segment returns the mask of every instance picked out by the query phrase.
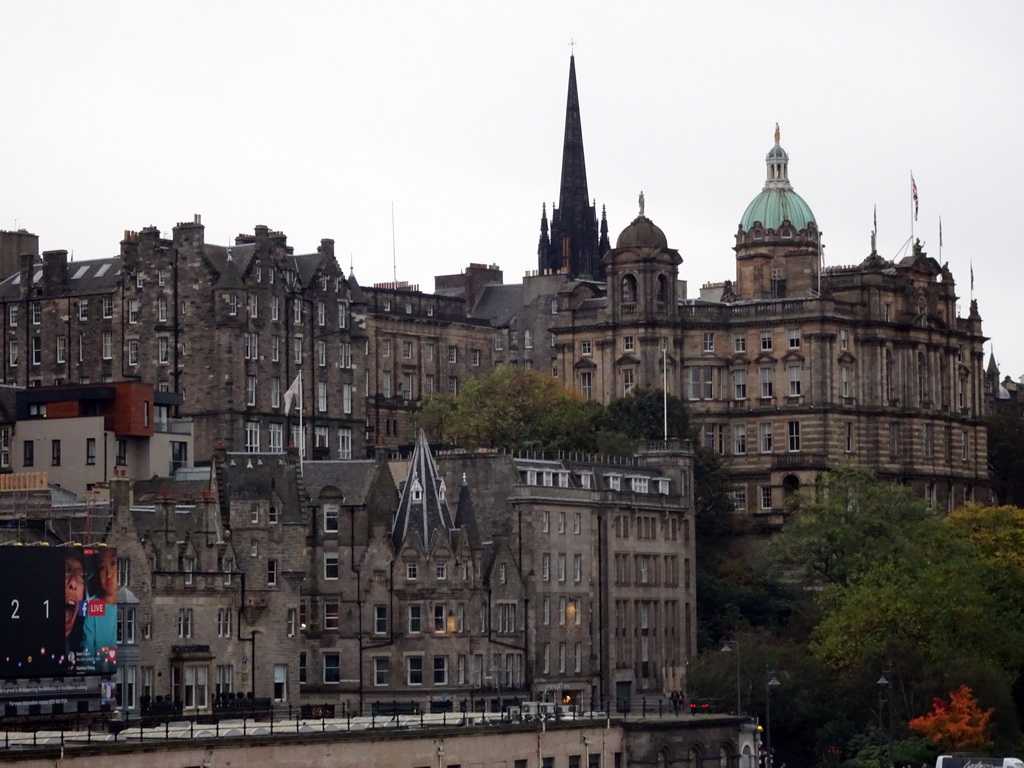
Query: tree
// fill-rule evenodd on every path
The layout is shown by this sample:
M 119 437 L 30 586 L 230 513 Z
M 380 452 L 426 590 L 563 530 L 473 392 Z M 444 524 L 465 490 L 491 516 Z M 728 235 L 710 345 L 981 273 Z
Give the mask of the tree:
M 599 432 L 592 427 L 602 414 L 601 405 L 589 403 L 563 387 L 558 381 L 533 370 L 499 366 L 486 375 L 469 379 L 456 396 L 443 395 L 427 399 L 417 416 L 417 422 L 433 439 L 457 444 L 467 449 L 486 448 L 505 450 L 515 449 L 545 451 L 568 450 L 596 450 Z
M 931 712 L 910 721 L 909 725 L 914 730 L 928 737 L 948 751 L 985 750 L 992 744 L 987 732 L 994 709 L 982 710 L 971 689 L 965 685 L 961 685 L 955 690 L 951 692 L 949 702 L 936 698 Z
M 994 490 L 1000 502 L 1024 507 L 1024 421 L 1011 411 L 1002 411 L 990 415 L 987 419 L 989 468 Z

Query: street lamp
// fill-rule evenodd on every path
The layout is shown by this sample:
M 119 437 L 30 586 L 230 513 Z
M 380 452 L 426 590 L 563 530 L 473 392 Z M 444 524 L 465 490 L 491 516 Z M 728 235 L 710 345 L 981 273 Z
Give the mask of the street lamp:
M 767 748 L 765 764 L 764 768 L 772 768 L 772 762 L 773 758 L 772 751 L 771 735 L 770 712 L 770 695 L 771 687 L 780 685 L 781 684 L 775 672 L 766 666 L 765 670 L 766 702 L 766 734 Z
M 737 637 L 733 639 L 725 641 L 721 650 L 723 652 L 735 652 L 736 664 L 736 715 L 742 714 L 741 697 L 741 684 L 740 645 Z
M 891 679 L 892 674 L 891 669 L 883 671 L 876 684 L 880 687 L 880 699 L 882 690 L 886 691 L 886 698 L 888 710 L 887 739 L 887 764 L 889 768 L 893 768 L 893 746 L 892 742 L 893 730 L 892 685 Z

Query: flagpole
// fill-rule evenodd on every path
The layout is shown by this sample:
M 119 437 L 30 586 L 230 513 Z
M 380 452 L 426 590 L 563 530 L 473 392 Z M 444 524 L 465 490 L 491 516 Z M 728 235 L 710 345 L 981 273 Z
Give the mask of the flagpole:
M 914 236 L 915 202 L 914 198 L 915 184 L 912 171 L 910 173 L 912 191 L 911 198 L 910 214 L 911 234 L 911 244 L 913 245 Z

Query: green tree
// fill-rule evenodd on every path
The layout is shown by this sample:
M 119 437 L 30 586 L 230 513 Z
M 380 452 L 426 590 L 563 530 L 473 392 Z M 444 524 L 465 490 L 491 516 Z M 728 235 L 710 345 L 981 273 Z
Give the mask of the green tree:
M 1001 411 L 990 415 L 987 419 L 989 468 L 994 490 L 999 500 L 1004 504 L 1024 506 L 1024 421 L 1010 411 Z

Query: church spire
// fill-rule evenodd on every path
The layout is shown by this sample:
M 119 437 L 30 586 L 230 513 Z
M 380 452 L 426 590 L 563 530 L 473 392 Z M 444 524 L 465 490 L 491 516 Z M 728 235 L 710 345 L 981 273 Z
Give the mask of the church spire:
M 547 248 L 539 254 L 538 267 L 540 271 L 567 271 L 571 277 L 588 276 L 594 278 L 604 277 L 598 241 L 598 223 L 595 206 L 590 202 L 587 182 L 575 64 L 574 56 L 570 56 L 570 63 L 559 196 L 557 207 L 553 206 L 550 222 L 550 237 Z M 545 240 L 543 230 L 541 240 Z

